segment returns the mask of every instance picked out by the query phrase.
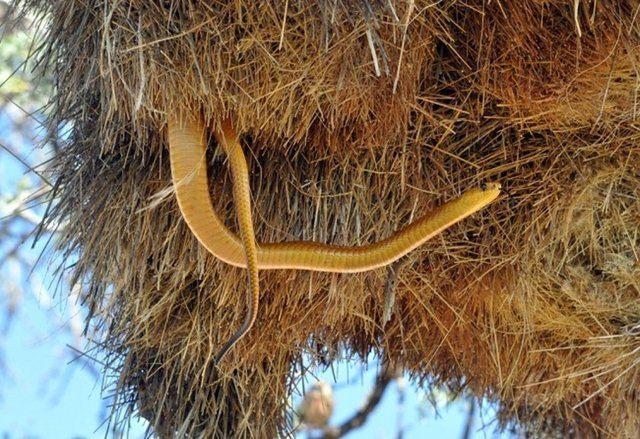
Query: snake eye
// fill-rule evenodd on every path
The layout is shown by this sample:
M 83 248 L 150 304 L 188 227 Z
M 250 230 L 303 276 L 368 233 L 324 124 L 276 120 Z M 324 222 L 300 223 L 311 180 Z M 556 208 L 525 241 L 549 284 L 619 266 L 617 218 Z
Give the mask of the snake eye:
M 502 185 L 500 183 L 494 182 L 488 183 L 484 181 L 483 180 L 480 184 L 480 189 L 483 191 L 494 190 L 498 190 L 502 189 Z

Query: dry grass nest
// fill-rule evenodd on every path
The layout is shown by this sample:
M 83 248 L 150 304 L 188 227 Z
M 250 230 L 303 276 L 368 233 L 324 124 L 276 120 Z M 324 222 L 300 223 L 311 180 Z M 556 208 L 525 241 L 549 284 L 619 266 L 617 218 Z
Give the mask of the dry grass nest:
M 288 396 L 298 382 L 301 361 L 323 364 L 346 355 L 366 358 L 373 352 L 397 362 L 423 385 L 442 384 L 496 401 L 502 423 L 534 435 L 546 431 L 578 436 L 637 437 L 640 433 L 640 142 L 639 100 L 640 7 L 635 0 L 357 1 L 253 2 L 24 0 L 21 6 L 40 15 L 47 27 L 38 54 L 57 82 L 49 122 L 71 126 L 67 142 L 53 163 L 54 199 L 47 221 L 69 223 L 56 244 L 67 254 L 76 256 L 75 279 L 84 286 L 90 324 L 102 329 L 98 347 L 105 355 L 117 400 L 113 421 L 121 423 L 137 411 L 151 421 L 158 434 L 270 436 L 289 431 Z M 201 113 L 212 124 L 230 114 L 240 126 L 251 169 L 257 237 L 262 241 L 309 239 L 352 246 L 383 238 L 425 210 L 484 181 L 501 181 L 506 193 L 499 201 L 423 246 L 394 267 L 356 275 L 263 270 L 261 307 L 256 327 L 231 354 L 232 361 L 219 374 L 211 366 L 212 357 L 245 316 L 245 272 L 221 263 L 201 248 L 182 220 L 171 190 L 166 137 L 166 113 L 181 108 Z M 209 159 L 212 197 L 219 210 L 235 228 L 228 169 L 212 140 Z M 382 321 L 388 276 L 395 277 L 395 302 L 389 322 Z

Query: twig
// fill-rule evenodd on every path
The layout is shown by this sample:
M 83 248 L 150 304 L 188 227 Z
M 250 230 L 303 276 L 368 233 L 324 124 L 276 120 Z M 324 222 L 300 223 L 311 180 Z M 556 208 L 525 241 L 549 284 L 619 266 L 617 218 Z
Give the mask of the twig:
M 377 406 L 390 382 L 398 376 L 399 369 L 384 361 L 380 374 L 376 377 L 376 381 L 373 389 L 364 405 L 350 418 L 338 427 L 326 427 L 323 436 L 326 439 L 336 439 L 342 437 L 353 430 L 362 426 L 367 420 L 369 416 Z
M 402 376 L 397 376 L 396 383 L 398 391 L 398 401 L 397 424 L 397 430 L 396 439 L 402 439 L 404 436 L 404 424 L 403 419 L 406 409 L 405 405 L 406 401 L 406 384 Z
M 465 423 L 465 427 L 462 434 L 461 439 L 468 439 L 470 438 L 475 418 L 475 414 L 476 406 L 474 398 L 470 398 L 469 402 L 469 406 L 467 414 L 467 418 Z
M 25 160 L 19 155 L 6 145 L 0 143 L 0 148 L 4 149 L 30 171 L 32 172 L 45 182 L 47 185 L 52 186 L 49 180 L 40 173 L 34 168 Z
M 400 78 L 400 74 L 405 46 L 408 28 L 415 3 L 414 0 L 410 0 L 406 15 L 405 22 L 403 26 L 403 32 L 400 51 L 396 73 L 394 80 L 392 92 L 394 94 L 396 93 L 398 84 Z
M 366 32 L 366 35 L 373 61 L 375 73 L 376 77 L 380 77 L 381 73 L 378 59 L 375 46 L 373 39 L 372 33 L 372 29 L 368 28 Z
M 580 0 L 574 0 L 573 10 L 574 14 L 574 20 L 576 28 L 576 31 L 578 38 L 582 38 L 582 33 L 580 24 L 579 15 Z
M 284 37 L 285 34 L 286 20 L 288 12 L 288 0 L 286 0 L 285 5 L 282 23 L 280 37 L 279 41 L 278 50 L 281 50 L 283 45 Z
M 382 324 L 383 326 L 390 321 L 393 312 L 395 301 L 395 290 L 398 268 L 399 270 L 399 261 L 396 262 L 388 266 L 387 273 L 387 277 L 385 285 L 384 304 L 383 312 L 382 317 Z

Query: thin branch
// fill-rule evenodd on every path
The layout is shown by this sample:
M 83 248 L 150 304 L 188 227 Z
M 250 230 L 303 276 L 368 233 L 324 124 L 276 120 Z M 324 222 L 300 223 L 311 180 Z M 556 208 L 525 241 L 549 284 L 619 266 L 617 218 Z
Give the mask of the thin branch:
M 470 439 L 475 418 L 475 414 L 476 406 L 474 398 L 470 398 L 469 402 L 469 406 L 467 414 L 467 420 L 466 418 L 465 428 L 462 434 L 461 439 Z
M 396 439 L 402 439 L 404 436 L 404 422 L 403 420 L 406 408 L 405 406 L 406 400 L 406 384 L 402 376 L 398 376 L 396 381 L 398 392 L 398 401 L 397 424 L 397 430 Z
M 46 183 L 47 185 L 52 186 L 51 182 L 34 168 L 25 160 L 16 153 L 10 148 L 2 143 L 0 143 L 0 147 L 8 152 L 12 156 L 17 160 L 31 172 L 32 172 Z
M 376 378 L 375 385 L 366 402 L 353 416 L 338 427 L 326 427 L 324 433 L 324 439 L 336 439 L 344 436 L 348 433 L 364 425 L 370 415 L 375 409 L 381 400 L 384 393 L 390 382 L 398 377 L 399 373 L 399 368 L 390 365 L 385 361 L 379 374 Z
M 387 267 L 387 277 L 385 285 L 384 298 L 384 303 L 382 317 L 382 326 L 386 325 L 391 319 L 394 309 L 397 274 L 400 268 L 400 261 L 397 261 Z

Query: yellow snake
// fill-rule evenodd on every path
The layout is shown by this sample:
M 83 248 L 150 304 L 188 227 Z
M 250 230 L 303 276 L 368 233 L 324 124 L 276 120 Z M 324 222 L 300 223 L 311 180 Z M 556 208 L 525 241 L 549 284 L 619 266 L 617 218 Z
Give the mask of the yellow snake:
M 294 269 L 329 272 L 352 273 L 367 271 L 387 265 L 402 257 L 445 229 L 486 206 L 497 198 L 500 192 L 500 184 L 487 184 L 484 188 L 473 189 L 429 212 L 387 238 L 372 244 L 356 247 L 338 246 L 305 241 L 273 243 L 256 243 L 251 217 L 250 190 L 247 164 L 238 137 L 229 120 L 222 121 L 221 130 L 216 132 L 217 139 L 227 154 L 232 174 L 234 199 L 240 231 L 240 238 L 229 230 L 214 210 L 209 194 L 206 154 L 207 138 L 203 122 L 197 117 L 179 117 L 170 115 L 168 134 L 172 179 L 179 207 L 185 221 L 200 243 L 217 258 L 233 266 L 248 268 L 250 293 L 252 301 L 244 323 L 240 329 L 224 346 L 215 359 L 218 364 L 227 352 L 249 331 L 256 318 L 259 299 L 258 269 Z

